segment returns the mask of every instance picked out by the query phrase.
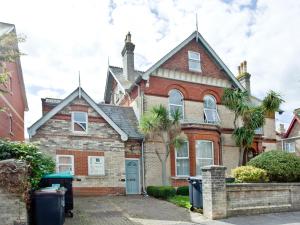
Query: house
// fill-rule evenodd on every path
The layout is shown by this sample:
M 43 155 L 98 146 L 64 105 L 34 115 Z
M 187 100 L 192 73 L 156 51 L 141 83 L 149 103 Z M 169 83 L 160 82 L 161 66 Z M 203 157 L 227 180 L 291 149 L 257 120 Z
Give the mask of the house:
M 250 75 L 247 70 L 247 64 L 245 60 L 239 67 L 238 77 L 234 76 L 217 54 L 200 34 L 196 31 L 165 55 L 157 62 L 144 72 L 137 70 L 134 66 L 134 52 L 135 46 L 132 42 L 130 32 L 126 35 L 124 47 L 121 53 L 123 60 L 123 67 L 108 66 L 106 85 L 104 96 L 105 103 L 133 107 L 138 119 L 145 112 L 149 110 L 155 105 L 162 104 L 168 108 L 170 112 L 178 108 L 182 114 L 182 130 L 188 138 L 187 142 L 179 149 L 171 149 L 167 165 L 168 182 L 174 186 L 186 185 L 188 176 L 201 175 L 201 167 L 210 164 L 225 165 L 229 172 L 238 165 L 239 149 L 232 138 L 234 114 L 221 103 L 222 94 L 225 88 L 237 88 L 251 92 L 250 85 Z M 146 140 L 144 144 L 144 172 L 145 186 L 152 185 L 161 185 L 161 166 L 154 149 L 163 149 L 162 144 L 155 140 Z M 266 115 L 266 125 L 258 130 L 252 147 L 244 157 L 245 162 L 261 152 L 276 148 L 275 114 Z M 260 100 L 252 95 L 251 100 L 253 104 L 259 104 Z
M 57 172 L 69 171 L 77 177 L 73 184 L 75 195 L 107 195 L 139 193 L 141 192 L 141 178 L 135 176 L 139 173 L 141 166 L 141 146 L 143 137 L 137 130 L 137 120 L 132 107 L 126 107 L 102 104 L 98 104 L 90 98 L 86 92 L 80 87 L 79 87 L 64 99 L 56 99 L 48 98 L 42 99 L 42 108 L 43 114 L 41 118 L 28 129 L 30 141 L 37 142 L 41 150 L 52 156 L 56 159 Z
M 299 156 L 300 156 L 300 108 L 294 110 L 294 116 L 286 132 L 281 132 L 281 137 L 278 142 L 279 148 L 280 149 L 287 152 L 294 153 Z M 283 129 L 280 130 L 283 131 Z
M 9 76 L 4 84 L 0 84 L 0 109 L 3 109 L 0 112 L 0 138 L 8 139 L 15 141 L 24 141 L 24 115 L 25 111 L 28 111 L 27 99 L 26 97 L 25 88 L 22 71 L 21 63 L 19 57 L 13 62 L 6 62 L 6 68 L 9 72 Z M 12 33 L 16 33 L 15 25 L 0 22 L 0 38 L 8 34 Z M 1 74 L 4 71 L 0 71 Z
M 187 140 L 180 149 L 171 149 L 167 164 L 167 175 L 169 184 L 175 186 L 187 185 L 187 176 L 201 175 L 201 167 L 210 164 L 224 165 L 230 170 L 238 165 L 239 149 L 232 138 L 234 114 L 221 104 L 221 99 L 224 88 L 232 87 L 250 90 L 250 75 L 247 71 L 247 62 L 242 62 L 237 79 L 198 32 L 194 32 L 146 71 L 137 70 L 134 66 L 134 52 L 135 46 L 132 42 L 130 32 L 126 35 L 124 47 L 121 53 L 123 60 L 123 67 L 108 66 L 106 84 L 103 104 L 96 104 L 80 86 L 65 99 L 54 99 L 48 98 L 42 99 L 43 116 L 28 129 L 30 140 L 38 142 L 41 150 L 50 154 L 56 159 L 57 171 L 71 171 L 79 180 L 74 181 L 74 193 L 79 195 L 130 194 L 138 194 L 145 191 L 145 187 L 152 185 L 161 185 L 161 164 L 155 150 L 157 148 L 162 156 L 163 145 L 157 140 L 146 139 L 138 132 L 138 123 L 142 114 L 156 105 L 161 104 L 167 107 L 171 111 L 177 109 L 182 112 L 181 126 L 182 130 L 187 136 Z M 245 161 L 265 150 L 273 149 L 276 144 L 274 115 L 268 115 L 265 126 L 258 131 L 249 154 L 245 155 Z M 258 104 L 260 100 L 251 96 L 252 104 Z

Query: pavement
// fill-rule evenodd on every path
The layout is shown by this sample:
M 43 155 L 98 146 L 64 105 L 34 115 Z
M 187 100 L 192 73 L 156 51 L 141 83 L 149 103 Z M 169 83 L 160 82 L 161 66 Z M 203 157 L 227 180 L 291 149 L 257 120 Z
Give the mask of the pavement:
M 201 214 L 192 212 L 184 208 L 178 207 L 171 203 L 150 197 L 144 197 L 140 195 L 133 196 L 116 196 L 94 197 L 83 197 L 74 199 L 75 203 L 74 210 L 74 218 L 66 218 L 65 225 L 190 225 L 194 224 L 207 225 L 278 225 L 282 224 L 289 225 L 293 225 L 300 224 L 300 212 L 279 213 L 273 214 L 265 214 L 254 216 L 248 216 L 234 217 L 215 221 L 204 218 Z

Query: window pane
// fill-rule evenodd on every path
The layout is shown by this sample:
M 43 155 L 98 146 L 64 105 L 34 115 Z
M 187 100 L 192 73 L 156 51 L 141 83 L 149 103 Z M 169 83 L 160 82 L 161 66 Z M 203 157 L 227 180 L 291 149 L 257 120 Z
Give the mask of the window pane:
M 176 162 L 176 173 L 178 176 L 187 175 L 188 177 L 189 173 L 189 159 L 177 159 Z
M 186 142 L 184 142 L 180 147 L 179 149 L 176 149 L 176 157 L 188 157 L 188 143 Z
M 196 157 L 199 158 L 212 158 L 213 155 L 212 154 L 213 150 L 212 152 L 212 142 L 202 141 L 197 141 L 196 144 Z
M 201 175 L 202 173 L 201 168 L 205 166 L 212 165 L 213 165 L 213 160 L 211 159 L 197 159 L 197 163 L 196 161 L 197 165 L 196 172 L 197 175 Z
M 197 61 L 189 60 L 189 69 L 192 70 L 197 71 L 201 71 L 200 61 Z
M 86 119 L 86 113 L 84 112 L 74 112 L 74 121 L 81 122 L 85 122 L 86 124 L 87 120 L 86 122 L 87 117 Z
M 72 166 L 70 165 L 59 165 L 58 168 L 58 172 L 72 172 Z
M 209 96 L 205 96 L 204 99 L 204 108 L 209 109 L 216 109 L 216 101 L 213 96 L 207 95 Z
M 67 156 L 59 156 L 58 159 L 58 163 L 61 164 L 72 164 L 72 158 Z
M 170 104 L 183 105 L 183 97 L 179 91 L 173 89 L 173 91 L 172 89 L 169 93 L 169 102 Z
M 188 52 L 189 58 L 190 59 L 199 61 L 200 59 L 200 53 L 190 51 Z
M 183 107 L 181 106 L 174 105 L 170 105 L 170 115 L 173 115 L 176 111 L 177 109 L 180 113 L 180 118 L 183 119 Z
M 86 131 L 86 123 L 84 123 L 74 122 L 74 131 Z

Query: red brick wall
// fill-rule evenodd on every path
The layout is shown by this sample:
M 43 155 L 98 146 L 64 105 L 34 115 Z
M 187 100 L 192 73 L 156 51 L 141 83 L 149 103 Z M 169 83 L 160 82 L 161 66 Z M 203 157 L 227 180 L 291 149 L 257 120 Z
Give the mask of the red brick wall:
M 18 68 L 16 63 L 8 63 L 7 68 L 11 74 L 12 88 L 12 92 L 10 92 L 0 95 L 0 108 L 5 108 L 6 112 L 0 112 L 0 138 L 6 138 L 11 140 L 24 141 L 24 116 L 25 104 L 23 100 L 21 85 L 22 80 L 20 78 Z M 13 122 L 12 127 L 12 133 L 9 132 L 9 125 L 10 123 L 8 114 L 11 114 Z M 8 91 L 2 84 L 0 89 Z
M 74 157 L 74 163 L 75 175 L 79 175 L 88 176 L 88 156 L 104 156 L 104 152 L 96 151 L 91 151 L 73 150 L 57 150 L 56 153 L 58 155 L 73 155 Z
M 214 61 L 208 54 L 204 47 L 198 43 L 194 39 L 174 55 L 162 65 L 162 68 L 179 71 L 193 73 L 201 75 L 208 76 L 220 79 L 224 79 L 226 80 L 228 79 L 224 72 L 223 73 Z M 202 72 L 195 72 L 189 71 L 188 64 L 188 52 L 189 50 L 194 51 L 200 53 L 201 63 Z

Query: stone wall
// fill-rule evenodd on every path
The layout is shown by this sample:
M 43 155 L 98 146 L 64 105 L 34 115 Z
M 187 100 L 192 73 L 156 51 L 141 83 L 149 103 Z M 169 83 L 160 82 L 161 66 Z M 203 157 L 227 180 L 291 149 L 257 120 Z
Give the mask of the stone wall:
M 0 162 L 0 206 L 0 225 L 12 225 L 15 221 L 15 224 L 26 224 L 26 207 L 24 201 L 22 201 L 22 193 L 24 190 L 23 186 L 25 180 L 26 183 L 27 173 L 26 164 L 22 162 L 14 160 L 5 160 Z
M 288 211 L 293 211 L 300 210 L 300 183 L 252 183 L 246 184 L 226 184 L 227 208 L 227 216 L 244 215 L 267 213 L 279 212 Z
M 203 211 L 205 216 L 211 219 L 219 219 L 231 216 L 244 215 L 248 215 L 266 213 L 271 213 L 291 211 L 300 211 L 300 183 L 247 183 L 235 184 L 233 183 L 225 184 L 225 167 L 219 166 L 207 166 L 202 169 L 203 173 Z

